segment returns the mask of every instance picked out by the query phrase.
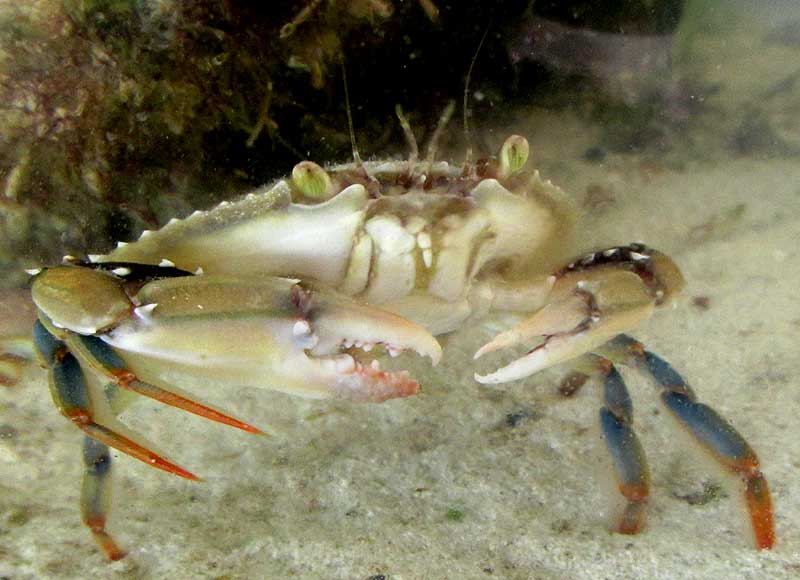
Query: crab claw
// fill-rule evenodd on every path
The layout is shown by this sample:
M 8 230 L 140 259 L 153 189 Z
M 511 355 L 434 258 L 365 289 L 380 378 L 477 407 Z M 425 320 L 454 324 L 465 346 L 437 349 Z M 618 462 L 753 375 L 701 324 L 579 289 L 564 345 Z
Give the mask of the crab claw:
M 420 385 L 405 372 L 383 372 L 377 360 L 365 361 L 366 354 L 376 348 L 382 348 L 393 358 L 407 350 L 412 350 L 421 356 L 428 357 L 435 366 L 441 358 L 441 347 L 433 336 L 421 326 L 403 317 L 381 309 L 359 303 L 338 293 L 301 283 L 292 288 L 293 298 L 302 317 L 294 326 L 293 331 L 297 346 L 308 348 L 308 354 L 325 369 L 330 369 L 332 361 L 338 375 L 329 380 L 339 396 L 351 399 L 377 401 L 417 394 Z
M 233 385 L 271 389 L 315 398 L 336 397 L 364 401 L 379 401 L 416 394 L 420 385 L 405 372 L 382 372 L 377 361 L 367 362 L 357 348 L 365 352 L 381 346 L 394 356 L 407 349 L 428 357 L 436 365 L 441 355 L 440 345 L 424 328 L 401 317 L 373 307 L 360 304 L 331 290 L 291 279 L 272 277 L 239 277 L 202 275 L 152 281 L 142 287 L 134 298 L 138 305 L 132 317 L 100 338 L 112 346 L 141 380 L 167 388 L 198 384 L 221 388 Z
M 657 306 L 670 302 L 683 284 L 683 279 L 674 263 L 661 253 L 637 244 L 616 248 L 590 254 L 568 266 L 558 273 L 547 304 L 532 316 L 515 327 L 499 334 L 475 353 L 475 359 L 488 353 L 514 346 L 534 337 L 541 337 L 542 341 L 526 354 L 494 372 L 485 375 L 475 374 L 475 381 L 494 384 L 517 380 L 597 348 L 618 334 L 628 331 L 649 317 Z

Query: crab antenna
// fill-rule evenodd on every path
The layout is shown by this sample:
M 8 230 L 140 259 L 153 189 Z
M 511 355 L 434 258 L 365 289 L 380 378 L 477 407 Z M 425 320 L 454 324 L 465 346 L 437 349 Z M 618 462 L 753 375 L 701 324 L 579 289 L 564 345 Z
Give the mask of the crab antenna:
M 429 165 L 433 163 L 438 149 L 438 143 L 441 136 L 455 109 L 455 101 L 451 100 L 446 107 L 440 118 L 427 146 L 426 157 L 426 163 Z
M 404 133 L 404 135 L 410 150 L 408 162 L 408 172 L 409 176 L 412 174 L 419 157 L 419 152 L 418 145 L 410 124 L 404 114 L 401 105 L 397 103 L 395 110 L 397 116 Z
M 364 168 L 363 162 L 359 154 L 354 131 L 352 114 L 350 102 L 345 63 L 343 57 L 340 62 L 341 64 L 342 73 L 344 88 L 345 102 L 348 125 L 354 162 L 359 168 Z
M 467 143 L 464 165 L 466 166 L 470 164 L 472 155 L 472 148 L 468 123 L 468 108 L 469 86 L 473 69 L 477 59 L 491 26 L 491 21 L 490 21 L 471 60 L 466 77 L 463 96 L 463 122 L 466 145 Z

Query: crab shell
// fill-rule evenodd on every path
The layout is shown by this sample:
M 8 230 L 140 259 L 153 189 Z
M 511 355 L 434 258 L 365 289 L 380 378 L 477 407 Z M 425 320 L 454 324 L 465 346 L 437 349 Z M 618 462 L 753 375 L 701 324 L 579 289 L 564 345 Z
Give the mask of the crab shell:
M 244 197 L 169 223 L 159 231 L 145 231 L 137 242 L 121 245 L 109 255 L 91 257 L 98 263 L 164 264 L 202 275 L 149 282 L 134 295 L 134 316 L 101 335 L 146 380 L 161 383 L 209 382 L 263 387 L 309 396 L 336 396 L 375 401 L 415 393 L 419 385 L 405 373 L 384 373 L 363 352 L 379 344 L 393 356 L 409 348 L 437 363 L 442 352 L 433 335 L 449 332 L 486 313 L 500 293 L 513 297 L 515 282 L 523 283 L 536 302 L 544 303 L 551 287 L 550 274 L 566 257 L 575 214 L 563 192 L 535 172 L 511 171 L 507 164 L 485 163 L 480 174 L 444 163 L 377 162 L 336 166 L 325 171 L 305 161 L 306 173 L 318 182 L 311 189 L 296 168 L 293 179 L 282 180 Z M 296 302 L 302 284 L 315 308 Z M 179 306 L 168 299 L 174 291 L 181 292 L 186 303 Z M 243 313 L 253 303 L 269 305 Z

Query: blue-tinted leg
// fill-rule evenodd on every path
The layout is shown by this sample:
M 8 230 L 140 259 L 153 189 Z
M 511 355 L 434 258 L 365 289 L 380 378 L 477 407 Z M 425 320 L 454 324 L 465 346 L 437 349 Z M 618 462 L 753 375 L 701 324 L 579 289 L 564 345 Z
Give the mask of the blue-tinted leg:
M 238 428 L 251 433 L 264 434 L 261 430 L 212 408 L 157 386 L 140 381 L 116 352 L 99 338 L 94 336 L 85 336 L 72 334 L 66 340 L 70 351 L 81 358 L 84 362 L 91 365 L 93 369 L 121 388 L 126 389 L 168 405 L 187 411 L 208 419 Z
M 108 446 L 86 435 L 84 439 L 83 457 L 84 465 L 84 472 L 82 480 L 80 502 L 82 519 L 84 523 L 91 531 L 95 539 L 107 557 L 111 560 L 118 560 L 124 557 L 125 553 L 107 532 L 105 527 L 110 505 L 111 483 L 111 458 Z
M 615 350 L 636 361 L 639 367 L 651 375 L 661 390 L 661 399 L 674 416 L 694 437 L 704 447 L 724 466 L 741 477 L 745 485 L 745 496 L 758 549 L 770 549 L 774 545 L 775 535 L 772 501 L 767 482 L 760 470 L 758 457 L 746 441 L 733 426 L 707 405 L 698 402 L 693 391 L 679 374 L 665 361 L 653 353 L 645 350 L 642 344 L 625 335 L 620 335 L 609 345 Z
M 34 341 L 36 346 L 49 368 L 50 374 L 50 391 L 55 404 L 60 412 L 90 437 L 129 455 L 147 464 L 188 479 L 197 480 L 197 476 L 176 465 L 132 440 L 94 421 L 91 405 L 91 399 L 80 364 L 68 349 L 66 344 L 52 335 L 38 320 L 34 329 Z
M 631 399 L 623 379 L 610 360 L 597 357 L 597 367 L 603 380 L 604 405 L 600 411 L 600 422 L 607 448 L 611 457 L 620 493 L 625 497 L 627 503 L 617 528 L 618 532 L 625 534 L 635 534 L 640 532 L 644 525 L 646 501 L 649 494 L 649 472 L 645 453 L 633 429 L 633 408 Z

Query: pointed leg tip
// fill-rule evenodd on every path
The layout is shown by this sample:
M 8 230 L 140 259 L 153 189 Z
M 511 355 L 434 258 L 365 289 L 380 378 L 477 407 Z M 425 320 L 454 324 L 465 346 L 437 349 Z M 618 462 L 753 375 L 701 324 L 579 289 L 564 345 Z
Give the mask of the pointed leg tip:
M 627 522 L 623 522 L 618 526 L 617 531 L 619 534 L 626 535 L 636 535 L 640 533 L 643 527 L 635 523 Z
M 757 537 L 757 548 L 760 550 L 772 550 L 774 546 L 775 540 L 775 535 L 773 530 L 772 532 L 764 534 L 762 537 Z
M 102 551 L 108 560 L 113 561 L 117 561 L 122 559 L 127 556 L 127 552 L 120 548 L 110 535 L 103 529 L 99 530 L 92 530 L 94 537 Z
M 107 552 L 106 555 L 109 560 L 114 561 L 119 561 L 127 556 L 127 552 L 118 549 L 114 552 Z
M 642 500 L 638 501 L 629 501 L 625 508 L 617 526 L 617 532 L 624 535 L 637 535 L 644 529 L 646 517 L 646 501 Z
M 492 346 L 492 342 L 486 344 L 481 347 L 475 352 L 473 356 L 473 360 L 477 360 L 484 355 L 497 350 Z
M 198 476 L 191 472 L 158 456 L 150 458 L 147 462 L 154 467 L 173 474 L 188 480 L 195 481 L 202 481 Z
M 776 538 L 774 523 L 773 513 L 770 505 L 759 509 L 751 509 L 751 519 L 758 550 L 769 550 L 773 548 Z
M 774 515 L 771 496 L 767 482 L 761 473 L 757 473 L 746 481 L 746 488 L 745 495 L 758 550 L 768 550 L 773 548 L 776 537 L 774 522 Z
M 219 421 L 246 432 L 258 435 L 267 435 L 264 431 L 256 427 L 244 422 L 234 419 L 229 420 L 231 421 Z
M 270 434 L 258 428 L 248 425 L 247 428 L 243 429 L 245 431 L 252 434 L 262 436 L 270 436 Z
M 180 476 L 191 481 L 200 482 L 204 481 L 200 477 L 192 473 L 185 470 L 181 470 L 180 472 L 173 472 Z
M 477 373 L 474 373 L 473 377 L 476 382 L 484 384 L 490 384 L 494 381 L 490 380 L 492 375 L 481 375 Z

